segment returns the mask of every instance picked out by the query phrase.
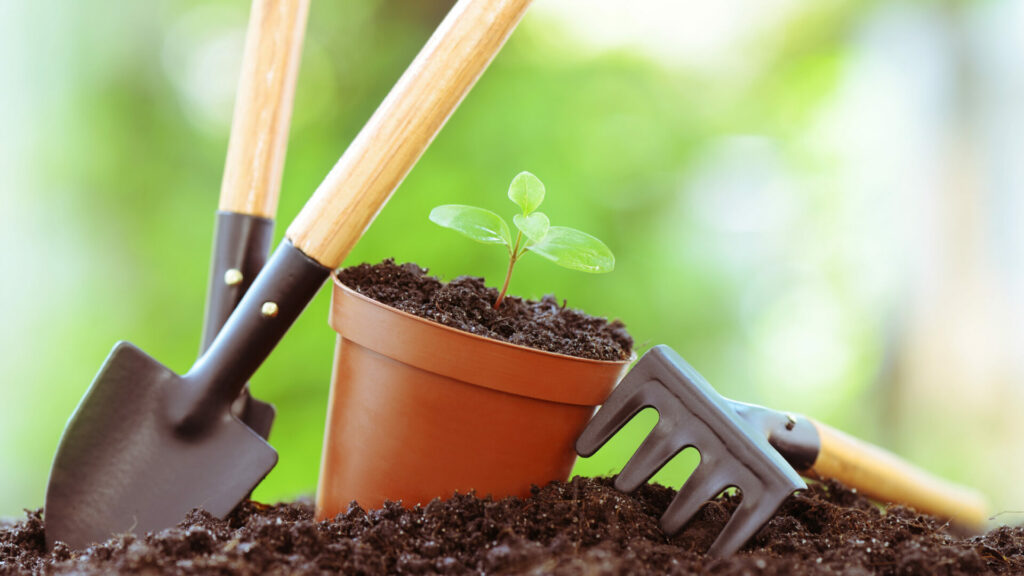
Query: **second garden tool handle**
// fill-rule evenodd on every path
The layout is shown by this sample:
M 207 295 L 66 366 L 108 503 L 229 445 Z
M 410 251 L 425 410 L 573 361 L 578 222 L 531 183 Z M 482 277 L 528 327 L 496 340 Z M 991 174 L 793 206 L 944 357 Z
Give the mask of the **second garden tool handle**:
M 252 4 L 219 203 L 201 349 L 207 348 L 266 261 L 271 246 L 292 108 L 306 21 L 308 16 L 309 0 L 252 0 Z
M 207 349 L 266 262 L 274 231 L 274 217 L 277 207 L 305 26 L 308 16 L 309 0 L 252 0 L 226 163 L 220 193 L 200 351 Z M 242 421 L 263 438 L 268 438 L 275 415 L 274 406 L 254 399 L 246 388 L 235 403 L 233 411 Z
M 460 0 L 453 8 L 290 226 L 286 235 L 302 252 L 329 268 L 337 267 L 360 237 L 501 47 L 529 6 L 532 0 Z
M 218 210 L 272 219 L 276 213 L 297 76 L 310 0 L 253 0 L 227 156 Z
M 810 420 L 817 431 L 820 441 L 820 451 L 810 470 L 821 476 L 835 478 L 873 499 L 906 504 L 920 511 L 950 519 L 960 524 L 974 528 L 983 527 L 989 516 L 987 499 L 976 490 L 949 482 L 913 465 L 892 453 L 814 420 Z

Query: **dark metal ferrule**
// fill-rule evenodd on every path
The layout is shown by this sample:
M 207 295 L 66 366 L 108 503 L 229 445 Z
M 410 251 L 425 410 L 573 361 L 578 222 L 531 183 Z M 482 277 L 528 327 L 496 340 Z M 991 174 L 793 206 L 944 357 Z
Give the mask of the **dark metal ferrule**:
M 795 470 L 802 472 L 809 470 L 817 460 L 821 447 L 821 442 L 817 429 L 809 419 L 803 416 L 785 413 L 760 406 L 731 400 L 734 410 L 752 426 L 764 434 L 768 441 Z
M 205 352 L 265 264 L 273 242 L 274 220 L 246 214 L 218 210 L 216 215 L 214 245 L 206 302 L 200 353 Z
M 169 395 L 168 413 L 179 433 L 188 435 L 201 432 L 207 424 L 224 415 L 247 381 L 256 371 L 318 291 L 332 271 L 306 255 L 285 239 L 279 246 L 249 288 L 207 350 L 182 378 L 185 392 Z

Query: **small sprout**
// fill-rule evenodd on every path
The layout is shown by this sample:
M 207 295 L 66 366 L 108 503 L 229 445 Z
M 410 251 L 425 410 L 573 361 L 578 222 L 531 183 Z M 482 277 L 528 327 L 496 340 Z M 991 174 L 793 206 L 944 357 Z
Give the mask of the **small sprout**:
M 545 197 L 545 187 L 537 177 L 528 172 L 521 172 L 512 180 L 508 192 L 509 199 L 520 207 L 521 212 L 513 217 L 513 222 L 517 229 L 516 236 L 513 241 L 509 227 L 502 217 L 486 209 L 462 205 L 444 205 L 434 208 L 429 215 L 430 220 L 439 225 L 456 231 L 480 243 L 506 245 L 509 261 L 505 280 L 493 308 L 499 308 L 506 294 L 515 264 L 526 251 L 533 252 L 563 267 L 590 273 L 605 273 L 614 270 L 614 257 L 608 247 L 597 238 L 576 229 L 559 226 L 551 226 L 549 218 L 544 213 L 536 211 Z

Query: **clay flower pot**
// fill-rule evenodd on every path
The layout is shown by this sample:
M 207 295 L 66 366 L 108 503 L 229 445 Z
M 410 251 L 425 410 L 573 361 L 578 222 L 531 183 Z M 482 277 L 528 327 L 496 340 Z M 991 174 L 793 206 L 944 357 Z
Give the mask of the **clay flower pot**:
M 531 485 L 566 479 L 575 460 L 574 443 L 598 404 L 602 403 L 628 367 L 629 361 L 597 361 L 546 352 L 489 339 L 441 325 L 366 298 L 335 280 L 329 324 L 338 332 L 317 498 L 317 517 L 326 519 L 346 510 L 353 499 L 366 508 L 378 507 L 386 500 L 400 500 L 407 506 L 474 490 L 481 496 L 529 495 Z

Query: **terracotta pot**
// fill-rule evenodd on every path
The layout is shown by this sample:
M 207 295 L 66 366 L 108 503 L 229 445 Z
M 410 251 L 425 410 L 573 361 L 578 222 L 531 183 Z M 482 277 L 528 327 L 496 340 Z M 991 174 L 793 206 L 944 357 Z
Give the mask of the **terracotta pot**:
M 550 353 L 490 339 L 444 326 L 387 306 L 359 294 L 335 280 L 329 324 L 338 332 L 317 498 L 317 517 L 326 519 L 346 510 L 353 499 L 365 508 L 379 507 L 385 499 L 402 501 L 407 507 L 474 490 L 481 496 L 529 495 L 531 485 L 567 478 L 575 459 L 574 443 L 598 404 L 602 403 L 628 367 L 629 361 L 597 361 Z

